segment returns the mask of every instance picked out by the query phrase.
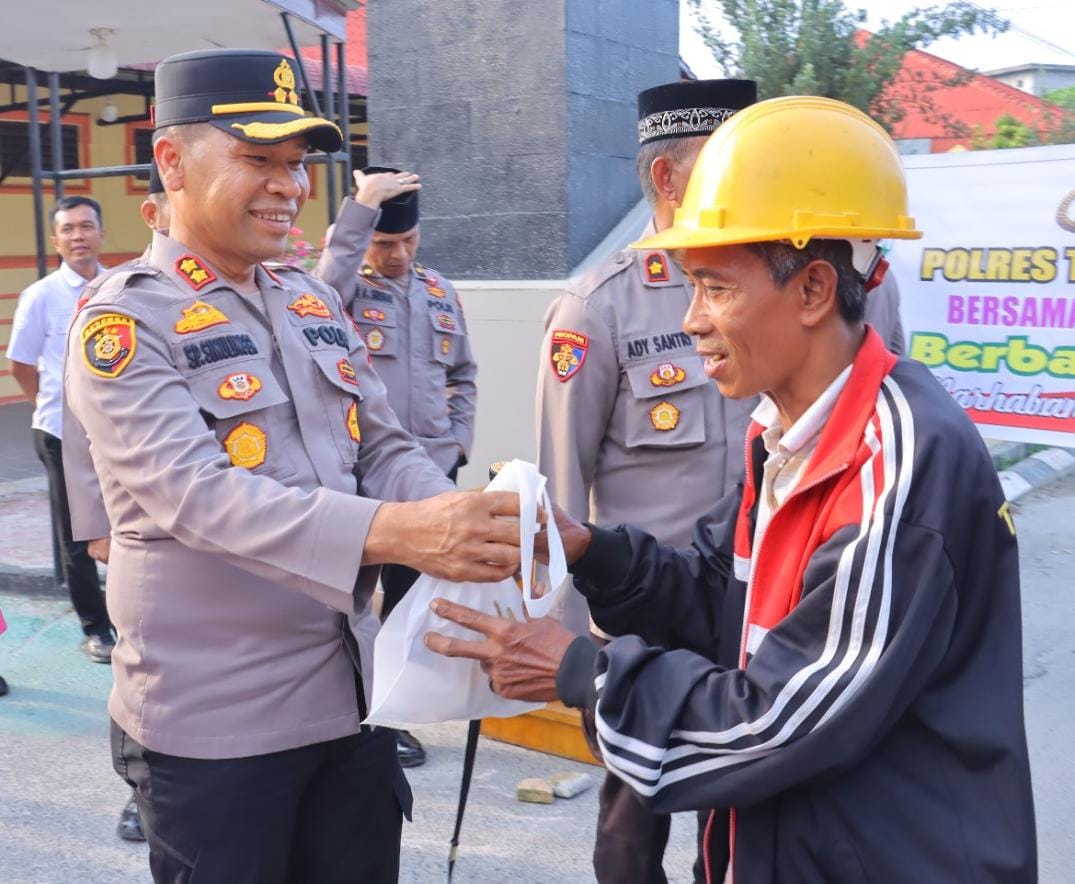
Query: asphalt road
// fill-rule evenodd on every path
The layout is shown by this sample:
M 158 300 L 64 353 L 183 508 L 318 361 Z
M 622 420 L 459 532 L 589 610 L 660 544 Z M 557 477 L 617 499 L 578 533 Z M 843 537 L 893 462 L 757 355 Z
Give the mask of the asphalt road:
M 104 700 L 109 684 L 109 668 L 89 663 L 77 651 L 79 628 L 67 606 L 59 600 L 0 591 L 0 604 L 12 628 L 0 640 L 0 671 L 12 684 L 12 695 L 0 699 L 0 879 L 7 884 L 144 884 L 149 881 L 144 847 L 119 841 L 113 832 L 127 789 L 110 769 Z M 1075 731 L 1075 612 L 1070 599 L 1075 571 L 1075 473 L 1025 497 L 1013 508 L 1021 545 L 1027 726 L 1033 769 L 1042 882 L 1072 882 L 1075 865 L 1075 767 L 1070 750 Z M 551 806 L 523 805 L 513 800 L 515 784 L 525 776 L 544 776 L 563 769 L 594 769 L 483 740 L 455 880 L 459 884 L 527 884 L 592 881 L 589 861 L 596 809 L 596 791 Z M 415 884 L 442 880 L 456 799 L 465 725 L 446 725 L 419 732 L 431 751 L 428 765 L 408 773 L 415 793 L 415 822 L 405 827 L 401 882 Z M 667 864 L 672 882 L 690 882 L 694 822 L 688 817 L 676 821 Z

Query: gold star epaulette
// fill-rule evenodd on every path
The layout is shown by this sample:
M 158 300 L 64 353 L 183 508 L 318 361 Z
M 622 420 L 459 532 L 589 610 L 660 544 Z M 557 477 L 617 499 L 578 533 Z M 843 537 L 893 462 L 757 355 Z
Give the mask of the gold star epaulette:
M 177 259 L 175 266 L 178 274 L 185 279 L 193 290 L 198 291 L 210 283 L 214 282 L 217 278 L 214 272 L 196 256 L 190 254 L 186 254 Z
M 661 252 L 651 252 L 645 258 L 645 269 L 647 282 L 652 283 L 661 283 L 666 282 L 670 279 L 666 257 Z

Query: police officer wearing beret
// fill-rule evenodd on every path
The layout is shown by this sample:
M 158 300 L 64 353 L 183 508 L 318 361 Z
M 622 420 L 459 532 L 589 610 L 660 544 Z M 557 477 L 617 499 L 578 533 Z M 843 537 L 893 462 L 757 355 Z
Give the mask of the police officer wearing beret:
M 693 293 L 683 274 L 665 251 L 622 249 L 573 283 L 548 311 L 538 384 L 538 466 L 548 478 L 551 497 L 576 519 L 611 526 L 626 522 L 642 526 L 663 543 L 688 547 L 694 522 L 740 479 L 744 435 L 757 399 L 725 400 L 706 376 L 693 338 L 680 330 Z M 654 211 L 644 237 L 671 225 L 700 148 L 725 119 L 757 100 L 756 83 L 748 80 L 705 80 L 672 83 L 645 90 L 638 97 L 638 171 L 642 189 Z M 662 863 L 671 818 L 645 810 L 621 779 L 610 773 L 602 785 L 594 864 L 600 884 L 666 882 Z M 573 587 L 567 589 L 561 620 L 580 634 L 589 628 L 585 602 Z
M 296 215 L 308 196 L 307 149 L 338 150 L 342 137 L 333 123 L 303 113 L 290 60 L 273 51 L 209 50 L 174 56 L 157 66 L 154 154 L 172 208 L 169 234 L 155 233 L 146 263 L 107 278 L 77 316 L 69 335 L 66 386 L 71 412 L 88 436 L 112 532 L 107 602 L 118 631 L 110 699 L 115 769 L 136 789 L 156 882 L 396 881 L 401 823 L 412 802 L 390 732 L 361 726 L 377 622 L 369 601 L 381 563 L 395 562 L 453 580 L 498 581 L 520 565 L 513 527 L 497 516 L 518 514 L 516 495 L 455 492 L 449 480 L 397 421 L 361 340 L 333 288 L 296 270 L 269 273 L 259 262 L 281 255 Z
M 415 182 L 419 176 L 391 167 L 371 166 L 355 174 L 356 196 L 343 202 L 337 221 L 329 231 L 316 275 L 339 292 L 372 357 L 373 366 L 387 389 L 388 401 L 403 427 L 413 434 L 431 458 L 452 481 L 466 461 L 472 444 L 477 400 L 477 366 L 470 347 L 462 307 L 452 283 L 439 273 L 415 261 L 420 242 L 419 197 L 417 188 L 382 200 L 371 237 L 372 210 L 362 203 L 372 181 L 394 175 L 402 182 Z M 383 597 L 381 616 L 384 620 L 420 575 L 404 565 L 386 565 L 381 574 Z M 426 754 L 420 742 L 407 731 L 397 731 L 397 753 L 404 768 L 422 765 Z

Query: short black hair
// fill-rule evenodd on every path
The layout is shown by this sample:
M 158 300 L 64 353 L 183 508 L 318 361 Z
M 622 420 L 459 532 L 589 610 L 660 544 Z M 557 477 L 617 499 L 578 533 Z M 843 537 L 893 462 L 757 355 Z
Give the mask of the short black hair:
M 864 281 L 853 265 L 851 244 L 847 240 L 825 239 L 811 239 L 804 248 L 800 249 L 787 242 L 777 241 L 746 244 L 746 248 L 764 261 L 772 279 L 779 286 L 784 287 L 796 273 L 812 261 L 822 260 L 832 265 L 837 274 L 837 304 L 841 318 L 850 323 L 862 321 L 865 309 L 865 290 Z
M 93 209 L 97 217 L 99 226 L 103 227 L 103 218 L 100 204 L 95 200 L 91 198 L 82 196 L 67 196 L 59 199 L 49 213 L 50 228 L 55 229 L 55 219 L 58 212 L 73 209 L 79 206 L 88 206 Z

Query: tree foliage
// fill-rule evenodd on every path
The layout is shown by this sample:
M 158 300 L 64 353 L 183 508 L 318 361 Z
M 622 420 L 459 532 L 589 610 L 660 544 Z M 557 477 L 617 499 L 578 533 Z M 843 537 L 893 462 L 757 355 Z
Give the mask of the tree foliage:
M 887 86 L 897 81 L 905 54 L 911 49 L 924 47 L 941 38 L 977 33 L 1000 33 L 1009 25 L 994 13 L 962 0 L 912 11 L 893 22 L 886 22 L 871 35 L 860 32 L 866 18 L 865 10 L 852 10 L 841 0 L 688 0 L 697 30 L 727 75 L 755 78 L 761 99 L 794 94 L 813 94 L 842 100 L 870 114 L 889 130 L 905 116 L 909 103 L 954 134 L 959 131 L 959 121 L 944 118 L 930 99 L 930 92 L 965 82 L 969 74 L 929 77 L 918 74 L 897 99 L 886 99 L 883 94 Z M 718 14 L 735 33 L 735 39 L 728 39 L 713 22 Z

